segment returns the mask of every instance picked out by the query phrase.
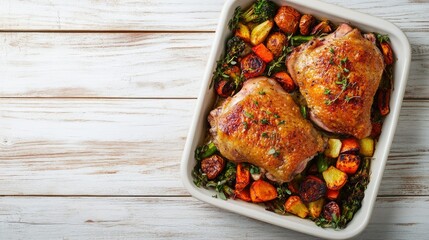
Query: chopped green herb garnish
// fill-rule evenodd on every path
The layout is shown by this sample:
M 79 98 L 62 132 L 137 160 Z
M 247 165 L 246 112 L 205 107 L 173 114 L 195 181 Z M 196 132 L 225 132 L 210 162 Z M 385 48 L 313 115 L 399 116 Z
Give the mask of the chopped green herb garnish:
M 278 114 L 274 114 L 274 118 L 280 118 L 280 116 Z
M 253 103 L 257 106 L 259 105 L 258 101 L 254 100 L 253 99 Z
M 249 170 L 251 174 L 259 174 L 260 172 L 260 171 L 259 167 L 252 165 L 250 165 L 250 170 Z
M 254 118 L 253 114 L 250 113 L 246 111 L 244 111 L 244 115 L 249 118 L 253 119 Z
M 263 90 L 262 90 L 258 92 L 260 95 L 265 95 L 267 93 Z
M 261 124 L 268 125 L 269 123 L 269 121 L 268 120 L 264 118 L 265 119 L 262 119 L 260 120 Z
M 278 157 L 280 154 L 281 153 L 277 150 L 273 148 L 271 148 L 268 152 L 269 155 L 273 155 L 274 157 Z
M 273 113 L 268 110 L 264 111 L 269 115 Z
M 278 125 L 282 125 L 285 124 L 285 120 L 281 120 L 278 124 Z
M 325 89 L 324 92 L 325 95 L 329 95 L 331 92 L 331 90 L 329 89 Z
M 243 126 L 244 124 L 244 129 L 248 129 L 248 123 L 246 122 L 242 122 Z
M 332 47 L 328 50 L 333 54 L 335 53 L 335 52 L 333 48 Z
M 262 137 L 267 138 L 269 137 L 267 132 L 263 132 L 261 135 Z

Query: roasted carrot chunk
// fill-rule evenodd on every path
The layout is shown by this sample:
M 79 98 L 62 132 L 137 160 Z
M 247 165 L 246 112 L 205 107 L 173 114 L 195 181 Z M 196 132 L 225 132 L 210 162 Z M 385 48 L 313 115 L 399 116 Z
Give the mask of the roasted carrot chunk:
M 379 91 L 378 92 L 378 101 L 377 103 L 379 111 L 382 116 L 386 116 L 390 111 L 389 105 L 390 99 L 390 90 L 381 90 Z
M 264 62 L 268 63 L 272 61 L 274 57 L 271 51 L 262 43 L 260 43 L 252 48 L 252 51 L 264 61 Z
M 336 168 L 339 170 L 348 174 L 351 175 L 355 174 L 359 167 L 361 160 L 359 156 L 358 155 L 350 154 L 341 154 L 337 160 L 336 164 Z
M 242 200 L 247 202 L 251 202 L 250 192 L 249 188 L 246 188 L 240 191 L 235 190 L 235 197 Z
M 340 153 L 355 153 L 359 152 L 360 148 L 358 140 L 355 138 L 347 138 L 342 140 L 342 144 L 341 148 Z
M 326 192 L 326 185 L 322 180 L 315 176 L 310 175 L 301 183 L 299 191 L 299 194 L 304 202 L 312 202 L 317 200 L 324 196 Z
M 381 49 L 384 56 L 384 60 L 387 65 L 393 64 L 394 61 L 392 48 L 388 42 L 382 42 L 381 44 L 380 42 Z
M 336 200 L 338 198 L 339 194 L 340 191 L 338 190 L 334 190 L 328 189 L 327 192 L 326 197 L 331 200 Z
M 322 211 L 323 207 L 325 201 L 324 198 L 320 198 L 320 199 L 309 203 L 308 206 L 310 217 L 314 218 L 318 218 L 320 215 Z
M 277 72 L 273 77 L 283 88 L 286 92 L 291 92 L 295 90 L 296 86 L 294 82 L 287 72 Z
M 302 218 L 305 218 L 309 213 L 309 211 L 305 204 L 302 201 L 299 196 L 290 196 L 285 203 L 285 210 L 288 212 L 298 216 Z
M 328 189 L 337 190 L 341 189 L 346 183 L 348 178 L 347 174 L 339 170 L 335 167 L 334 166 L 330 166 L 329 168 L 322 173 L 324 179 L 327 185 L 327 187 Z
M 269 201 L 274 199 L 277 198 L 277 191 L 275 187 L 269 183 L 261 179 L 257 180 L 258 181 L 253 182 L 250 188 L 250 195 L 252 202 L 256 202 L 257 203 Z
M 241 163 L 239 163 L 238 165 L 237 163 L 236 175 L 236 179 L 235 190 L 238 191 L 242 191 L 250 182 L 250 170 L 247 168 Z

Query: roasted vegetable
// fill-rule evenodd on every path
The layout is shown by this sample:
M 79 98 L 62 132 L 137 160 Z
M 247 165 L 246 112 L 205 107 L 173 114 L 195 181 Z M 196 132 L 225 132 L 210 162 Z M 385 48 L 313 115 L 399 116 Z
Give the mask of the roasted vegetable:
M 327 147 L 324 152 L 325 156 L 332 158 L 337 158 L 339 155 L 342 145 L 342 144 L 341 140 L 337 139 L 330 138 L 328 141 L 327 146 Z
M 274 199 L 277 198 L 277 192 L 275 187 L 269 183 L 261 179 L 257 180 L 258 181 L 253 182 L 250 188 L 250 194 L 252 202 L 256 202 L 257 203 L 269 201 Z
M 237 189 L 235 189 L 235 197 L 247 202 L 251 202 L 250 192 L 249 188 L 246 188 L 240 191 L 237 191 Z
M 302 200 L 307 203 L 315 201 L 323 197 L 326 193 L 326 185 L 322 180 L 315 176 L 309 175 L 311 176 L 307 176 L 305 180 L 301 183 L 299 191 L 299 194 Z
M 228 57 L 226 58 L 229 59 L 233 59 L 232 61 L 236 60 L 238 57 L 242 57 L 246 55 L 251 52 L 251 50 L 249 46 L 245 43 L 243 39 L 242 40 L 239 36 L 235 36 L 231 38 L 227 41 L 226 49 L 227 48 L 226 52 Z M 225 64 L 231 64 L 231 63 L 232 62 L 228 62 Z M 233 65 L 235 65 L 236 64 L 232 64 Z
M 326 220 L 331 221 L 337 221 L 340 219 L 341 213 L 340 208 L 336 202 L 332 201 L 328 203 L 323 207 L 323 216 Z
M 332 27 L 330 25 L 329 21 L 325 20 L 323 20 L 313 28 L 310 34 L 311 35 L 315 35 L 326 34 L 332 32 Z
M 322 173 L 322 174 L 327 186 L 327 188 L 334 190 L 338 190 L 342 188 L 346 183 L 348 178 L 347 174 L 339 170 L 333 166 L 330 166 L 327 170 Z
M 380 43 L 381 48 L 384 58 L 384 62 L 388 65 L 393 64 L 394 61 L 392 48 L 388 42 L 384 42 Z
M 209 157 L 202 160 L 201 163 L 201 167 L 202 171 L 206 174 L 208 179 L 211 180 L 215 179 L 222 171 L 224 169 L 225 165 L 225 161 L 221 156 L 217 155 L 213 155 Z
M 342 140 L 342 144 L 340 152 L 341 154 L 346 153 L 355 153 L 359 152 L 360 148 L 360 146 L 358 140 L 355 138 L 347 138 Z
M 287 46 L 288 42 L 287 38 L 283 33 L 279 32 L 274 32 L 268 36 L 266 43 L 268 49 L 272 52 L 275 57 L 278 57 L 282 55 L 284 46 Z
M 355 175 L 351 176 L 349 181 L 344 187 L 341 191 L 340 195 L 341 201 L 341 210 L 342 214 L 338 225 L 341 229 L 345 227 L 349 221 L 351 221 L 354 215 L 361 207 L 362 201 L 365 195 L 364 192 L 369 182 L 370 158 L 365 157 L 362 161 L 361 167 Z
M 382 116 L 386 116 L 390 111 L 389 105 L 390 99 L 390 90 L 379 90 L 377 96 L 378 94 L 377 100 L 378 108 L 381 115 Z
M 243 12 L 240 6 L 239 6 L 234 10 L 233 17 L 229 20 L 228 25 L 228 27 L 230 31 L 235 31 L 238 27 L 238 25 L 242 17 Z
M 276 12 L 276 6 L 273 2 L 265 0 L 257 0 L 254 4 L 242 14 L 242 19 L 246 22 L 255 22 L 259 23 L 273 18 Z
M 241 69 L 244 77 L 247 79 L 259 76 L 263 74 L 265 70 L 266 66 L 265 62 L 259 57 L 256 54 L 252 53 L 244 57 L 241 61 Z
M 231 96 L 233 93 L 235 88 L 232 82 L 222 79 L 224 80 L 222 80 L 215 82 L 215 87 L 216 93 L 220 96 L 225 98 Z
M 274 57 L 270 50 L 262 43 L 260 43 L 252 48 L 252 51 L 258 56 L 265 62 L 268 63 L 272 61 Z
M 355 174 L 359 167 L 361 160 L 359 156 L 358 155 L 350 154 L 340 154 L 340 155 L 336 163 L 336 167 L 337 169 L 350 175 L 351 175 Z
M 258 25 L 254 28 L 252 30 L 250 36 L 250 41 L 253 46 L 257 45 L 265 41 L 274 24 L 273 21 L 269 20 L 266 20 Z
M 245 25 L 241 23 L 238 23 L 237 29 L 235 31 L 235 36 L 236 36 L 240 37 L 243 41 L 248 42 L 250 42 L 250 32 L 249 28 Z
M 381 133 L 382 123 L 380 122 L 372 122 L 372 127 L 370 136 L 373 138 L 378 138 Z
M 360 146 L 361 146 L 360 150 L 360 154 L 361 154 L 366 157 L 372 157 L 374 153 L 374 139 L 373 139 L 369 137 L 367 138 L 362 139 L 358 142 L 360 142 Z
M 296 86 L 294 82 L 287 72 L 279 72 L 275 74 L 274 74 L 273 78 L 279 83 L 286 92 L 292 92 L 295 90 Z
M 327 198 L 331 200 L 336 200 L 338 198 L 340 191 L 341 190 L 334 190 L 328 189 L 326 195 Z
M 196 148 L 195 153 L 195 159 L 199 161 L 212 155 L 216 153 L 217 151 L 217 149 L 214 143 L 212 142 L 210 142 L 207 144 Z
M 300 34 L 303 35 L 308 35 L 311 31 L 312 27 L 314 24 L 316 20 L 313 16 L 308 14 L 304 14 L 303 16 L 302 14 L 299 24 Z
M 311 40 L 315 37 L 313 36 L 304 36 L 299 35 L 295 36 L 292 36 L 291 39 L 291 45 L 294 46 L 298 46 Z
M 275 14 L 274 20 L 279 28 L 281 30 L 285 33 L 289 35 L 293 34 L 297 31 L 299 24 L 301 16 L 301 15 L 298 11 L 293 8 L 289 6 L 281 6 L 278 10 L 276 16 Z
M 326 170 L 329 166 L 328 162 L 324 155 L 323 154 L 319 154 L 317 158 L 317 163 L 316 161 L 318 172 L 321 173 Z
M 265 172 L 265 171 L 258 167 L 254 165 L 250 165 L 250 173 L 253 180 L 255 180 L 255 181 L 260 179 Z
M 311 218 L 318 218 L 320 215 L 322 211 L 324 204 L 325 201 L 324 198 L 321 198 L 317 200 L 312 202 L 308 203 L 309 214 Z
M 285 203 L 285 210 L 288 212 L 298 216 L 302 218 L 305 218 L 309 213 L 309 211 L 305 204 L 302 201 L 299 196 L 290 196 Z
M 231 83 L 232 82 L 234 89 L 238 89 L 241 84 L 243 81 L 244 80 L 239 67 L 237 66 L 231 66 L 227 68 L 226 67 L 224 74 L 228 75 L 228 79 Z
M 250 172 L 249 170 L 244 164 L 240 163 L 238 165 L 237 163 L 236 175 L 236 179 L 235 190 L 238 191 L 242 191 L 250 182 Z

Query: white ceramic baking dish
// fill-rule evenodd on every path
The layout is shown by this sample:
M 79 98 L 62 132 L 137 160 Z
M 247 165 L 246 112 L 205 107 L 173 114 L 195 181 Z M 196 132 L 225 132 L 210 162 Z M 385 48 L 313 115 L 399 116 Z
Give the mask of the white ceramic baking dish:
M 189 192 L 196 198 L 216 206 L 239 214 L 300 232 L 324 238 L 337 239 L 351 238 L 364 230 L 370 219 L 395 131 L 407 80 L 411 56 L 410 46 L 406 37 L 402 31 L 394 25 L 384 20 L 348 9 L 314 0 L 276 0 L 272 1 L 280 5 L 290 5 L 302 13 L 309 13 L 320 19 L 328 19 L 335 23 L 347 22 L 365 32 L 377 32 L 389 35 L 394 53 L 397 59 L 394 68 L 394 90 L 391 95 L 390 106 L 391 111 L 385 120 L 380 138 L 379 138 L 371 165 L 371 173 L 370 182 L 365 192 L 365 197 L 362 203 L 362 207 L 356 214 L 346 228 L 341 230 L 325 229 L 316 226 L 314 222 L 294 216 L 282 216 L 266 210 L 261 206 L 237 200 L 223 200 L 212 197 L 214 192 L 205 189 L 196 187 L 193 182 L 191 172 L 195 164 L 194 153 L 195 148 L 203 142 L 206 136 L 208 124 L 207 119 L 208 114 L 212 109 L 216 97 L 213 89 L 209 89 L 210 80 L 216 65 L 216 60 L 220 57 L 224 50 L 226 40 L 231 34 L 227 27 L 228 22 L 237 6 L 245 8 L 252 4 L 253 0 L 228 0 L 223 7 L 213 46 L 209 58 L 191 127 L 188 136 L 181 164 L 181 174 L 184 185 Z

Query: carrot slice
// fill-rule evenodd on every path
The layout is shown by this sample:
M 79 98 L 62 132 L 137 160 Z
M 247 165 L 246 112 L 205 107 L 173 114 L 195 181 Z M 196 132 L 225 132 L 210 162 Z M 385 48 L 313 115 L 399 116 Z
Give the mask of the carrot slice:
M 280 83 L 280 84 L 286 92 L 291 92 L 295 90 L 296 86 L 294 82 L 287 72 L 277 72 L 273 77 L 276 81 Z
M 251 202 L 250 192 L 248 188 L 246 188 L 241 191 L 239 191 L 235 190 L 235 197 L 247 202 Z
M 237 163 L 236 176 L 236 181 L 235 190 L 238 191 L 242 191 L 250 182 L 250 170 L 247 168 L 241 163 L 239 163 L 238 165 Z
M 262 43 L 253 47 L 252 50 L 255 54 L 261 58 L 264 62 L 268 63 L 272 61 L 274 57 L 271 51 Z
M 338 198 L 339 194 L 340 191 L 338 190 L 334 190 L 328 189 L 327 192 L 326 197 L 331 200 L 336 200 Z
M 272 200 L 276 198 L 277 198 L 277 191 L 275 187 L 269 183 L 263 180 L 260 179 L 254 182 L 253 182 L 250 188 L 250 195 L 252 202 L 256 202 L 256 203 L 268 201 Z

